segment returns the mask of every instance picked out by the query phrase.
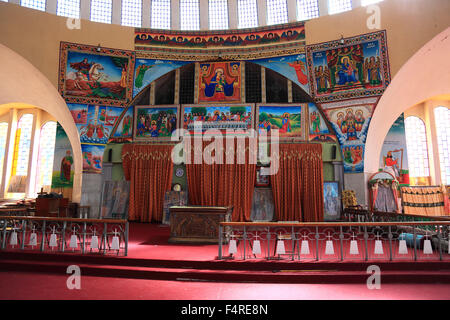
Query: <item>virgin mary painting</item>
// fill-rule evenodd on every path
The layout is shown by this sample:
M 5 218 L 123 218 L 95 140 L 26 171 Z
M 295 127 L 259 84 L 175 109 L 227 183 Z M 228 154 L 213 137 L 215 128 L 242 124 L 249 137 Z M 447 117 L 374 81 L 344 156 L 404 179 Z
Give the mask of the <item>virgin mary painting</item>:
M 231 63 L 223 63 L 202 64 L 199 82 L 198 98 L 199 102 L 209 102 L 216 101 L 220 102 L 225 101 L 231 101 L 240 102 L 240 64 L 235 62 Z

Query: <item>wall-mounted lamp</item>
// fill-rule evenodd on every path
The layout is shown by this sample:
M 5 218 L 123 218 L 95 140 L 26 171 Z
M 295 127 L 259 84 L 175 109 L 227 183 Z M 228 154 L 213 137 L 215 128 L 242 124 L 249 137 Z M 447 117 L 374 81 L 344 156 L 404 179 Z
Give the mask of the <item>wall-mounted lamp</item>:
M 100 52 L 101 50 L 101 46 L 99 43 L 96 49 L 97 52 Z
M 340 41 L 341 44 L 344 44 L 345 40 L 344 42 L 344 38 L 342 34 L 341 36 Z

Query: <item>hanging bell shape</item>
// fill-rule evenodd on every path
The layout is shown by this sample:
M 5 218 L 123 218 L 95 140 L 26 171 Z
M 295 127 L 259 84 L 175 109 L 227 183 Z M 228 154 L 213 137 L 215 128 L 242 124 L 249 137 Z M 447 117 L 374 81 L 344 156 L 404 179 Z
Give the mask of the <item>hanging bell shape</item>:
M 98 237 L 95 235 L 93 235 L 91 239 L 91 241 L 90 248 L 93 249 L 97 249 L 99 248 L 98 241 Z
M 57 237 L 55 233 L 52 233 L 50 237 L 49 244 L 49 248 L 50 246 L 53 250 L 54 247 L 57 247 Z
M 13 231 L 11 234 L 10 241 L 10 245 L 13 246 L 17 245 L 18 244 L 18 240 L 16 231 Z
M 356 240 L 351 240 L 350 243 L 350 254 L 353 255 L 357 255 L 359 254 L 358 245 Z
M 29 245 L 33 247 L 33 246 L 37 246 L 37 234 L 34 232 L 30 234 L 29 243 Z
M 261 254 L 261 247 L 260 240 L 255 240 L 254 239 L 253 244 L 252 252 L 254 255 Z
M 399 248 L 398 253 L 401 254 L 408 254 L 407 246 L 406 241 L 407 240 L 400 240 L 399 243 Z
M 115 236 L 113 236 L 112 240 L 111 249 L 114 250 L 118 250 L 120 249 L 119 244 L 119 238 L 116 234 Z
M 72 234 L 70 240 L 69 247 L 73 249 L 76 249 L 78 246 L 77 240 L 77 236 L 74 234 Z
M 433 254 L 433 252 L 431 242 L 429 239 L 425 239 L 427 240 L 424 240 L 424 246 L 423 253 L 426 254 Z
M 384 254 L 382 243 L 382 241 L 380 240 L 375 240 L 375 244 L 374 253 L 377 254 Z
M 333 242 L 332 240 L 328 240 L 326 241 L 326 245 L 325 254 L 328 255 L 333 255 L 334 253 L 334 249 Z
M 309 243 L 307 240 L 302 240 L 301 244 L 301 248 L 300 253 L 302 255 L 308 255 L 310 254 Z
M 237 252 L 237 246 L 236 241 L 235 239 L 231 239 L 229 242 L 228 250 L 229 254 L 236 254 Z
M 277 241 L 276 254 L 278 255 L 285 254 L 285 247 L 284 242 L 283 240 L 279 240 Z

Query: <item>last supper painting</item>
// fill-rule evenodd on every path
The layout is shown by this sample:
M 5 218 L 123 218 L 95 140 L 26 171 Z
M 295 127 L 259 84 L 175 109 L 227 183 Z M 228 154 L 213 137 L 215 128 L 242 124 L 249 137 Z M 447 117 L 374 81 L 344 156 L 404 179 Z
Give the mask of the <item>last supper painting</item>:
M 111 50 L 103 48 L 98 50 L 94 47 L 81 45 L 74 45 L 67 43 L 61 43 L 61 56 L 62 56 L 60 68 L 60 90 L 69 102 L 74 102 L 97 103 L 107 105 L 125 106 L 130 100 L 131 96 L 130 84 L 132 80 L 132 74 L 134 67 L 134 56 L 131 52 L 118 50 Z

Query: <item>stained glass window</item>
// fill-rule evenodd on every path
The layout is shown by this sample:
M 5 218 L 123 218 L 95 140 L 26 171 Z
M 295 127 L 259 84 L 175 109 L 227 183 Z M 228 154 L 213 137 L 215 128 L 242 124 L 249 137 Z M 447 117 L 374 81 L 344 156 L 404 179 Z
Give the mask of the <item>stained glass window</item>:
M 258 26 L 258 22 L 257 5 L 256 0 L 238 0 L 238 28 L 253 28 Z
M 3 122 L 1 123 L 0 124 L 0 180 L 1 182 L 3 172 L 3 168 L 5 155 L 6 142 L 8 129 L 8 123 L 4 122 Z
M 297 20 L 301 21 L 319 17 L 319 13 L 318 0 L 297 0 Z
M 328 3 L 328 8 L 329 14 L 334 14 L 339 13 L 353 9 L 352 8 L 352 0 L 329 0 Z
M 170 4 L 171 0 L 151 0 L 151 27 L 157 29 L 170 29 L 171 23 L 171 8 Z
M 142 23 L 142 0 L 122 0 L 122 25 L 127 26 L 137 27 L 141 27 Z
M 200 30 L 200 13 L 199 0 L 180 0 L 180 30 Z
M 12 171 L 12 176 L 18 175 L 19 176 L 26 176 L 28 171 L 29 156 L 32 132 L 33 118 L 33 114 L 24 114 L 20 119 L 18 125 L 16 133 L 16 138 L 14 152 Z
M 285 0 L 267 0 L 267 24 L 270 25 L 287 23 L 288 21 L 287 1 Z
M 62 16 L 79 19 L 80 17 L 80 0 L 58 0 L 57 3 L 57 15 Z
M 45 11 L 46 9 L 46 0 L 21 0 L 21 6 L 22 6 L 35 9 L 42 11 Z
M 91 14 L 90 20 L 95 22 L 110 23 L 112 22 L 112 0 L 91 0 L 91 10 L 90 14 Z
M 209 29 L 212 30 L 228 29 L 229 25 L 228 24 L 228 0 L 209 0 Z
M 443 107 L 438 107 L 434 109 L 435 121 L 436 127 L 438 146 L 441 176 L 441 183 L 443 184 L 450 185 L 450 109 Z
M 54 121 L 48 121 L 43 125 L 41 129 L 39 143 L 38 160 L 38 164 L 36 174 L 36 192 L 40 191 L 41 187 L 44 187 L 45 191 L 49 192 L 51 184 L 53 167 L 53 162 L 55 146 L 56 131 L 57 123 Z
M 405 131 L 406 137 L 408 158 L 409 170 L 409 175 L 412 177 L 426 177 L 430 176 L 429 169 L 428 150 L 427 145 L 425 123 L 419 118 L 414 116 L 410 116 L 405 119 Z

